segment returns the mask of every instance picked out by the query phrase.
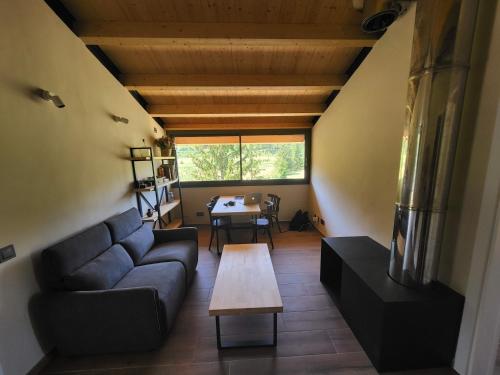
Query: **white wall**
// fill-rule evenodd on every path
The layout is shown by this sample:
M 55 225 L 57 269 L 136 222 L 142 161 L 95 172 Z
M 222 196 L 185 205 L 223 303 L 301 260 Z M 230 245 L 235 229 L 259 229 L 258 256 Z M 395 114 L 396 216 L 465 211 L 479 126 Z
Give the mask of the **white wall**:
M 391 237 L 402 134 L 405 116 L 405 108 L 414 19 L 414 8 L 411 8 L 404 16 L 397 20 L 376 44 L 370 53 L 313 128 L 312 141 L 311 202 L 311 211 L 324 218 L 326 226 L 318 225 L 318 229 L 326 235 L 337 236 L 368 235 L 384 245 L 389 246 Z
M 209 224 L 206 204 L 212 196 L 219 195 L 238 195 L 253 192 L 261 192 L 264 200 L 269 192 L 281 196 L 280 209 L 280 220 L 286 221 L 291 219 L 298 209 L 307 210 L 308 206 L 308 201 L 309 185 L 270 185 L 268 186 L 236 186 L 218 187 L 196 188 L 186 188 L 182 190 L 183 199 L 184 219 L 187 224 Z M 201 217 L 196 216 L 197 211 L 203 212 L 205 216 Z
M 43 351 L 34 333 L 28 310 L 29 299 L 39 290 L 33 268 L 40 250 L 56 241 L 136 204 L 130 192 L 132 177 L 130 162 L 126 160 L 129 146 L 141 146 L 143 137 L 148 142 L 153 135 L 154 122 L 121 85 L 111 76 L 49 8 L 42 0 L 9 1 L 0 0 L 0 175 L 0 247 L 14 243 L 17 253 L 16 259 L 0 264 L 0 374 L 11 375 L 25 374 L 43 357 Z M 32 95 L 32 90 L 39 87 L 53 91 L 61 96 L 67 108 L 61 109 Z M 119 125 L 110 119 L 111 112 L 130 119 L 129 125 Z

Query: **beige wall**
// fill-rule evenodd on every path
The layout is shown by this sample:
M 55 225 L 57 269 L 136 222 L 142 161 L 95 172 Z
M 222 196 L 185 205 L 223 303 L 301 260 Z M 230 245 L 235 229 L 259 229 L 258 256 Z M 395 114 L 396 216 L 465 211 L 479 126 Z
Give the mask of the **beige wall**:
M 479 7 L 471 59 L 471 65 L 467 81 L 464 104 L 452 182 L 440 266 L 440 279 L 462 293 L 466 291 L 474 244 L 478 235 L 486 235 L 481 229 L 487 228 L 477 228 L 485 184 L 492 137 L 499 108 L 500 76 L 498 69 L 500 62 L 499 50 L 500 40 L 499 29 L 492 31 L 495 15 L 498 20 L 499 16 L 497 1 L 481 0 Z M 496 206 L 496 201 L 491 201 L 492 208 Z
M 311 211 L 324 218 L 326 226 L 318 225 L 318 229 L 327 235 L 336 236 L 368 235 L 387 247 L 390 243 L 403 126 L 414 18 L 413 8 L 392 26 L 376 44 L 368 56 L 317 123 L 313 129 L 312 142 Z
M 147 142 L 153 135 L 153 121 L 118 82 L 113 78 L 41 0 L 6 1 L 0 0 L 0 174 L 0 246 L 14 243 L 17 253 L 16 259 L 0 264 L 0 374 L 11 375 L 24 374 L 42 358 L 42 350 L 34 334 L 28 311 L 28 303 L 38 288 L 32 266 L 41 249 L 71 234 L 135 204 L 129 190 L 132 177 L 130 163 L 124 159 L 130 146 L 141 146 L 143 137 Z M 66 108 L 60 109 L 33 96 L 31 91 L 39 87 L 50 90 L 60 95 L 66 104 Z M 129 125 L 119 125 L 110 119 L 111 112 L 130 119 Z
M 271 185 L 267 186 L 236 186 L 218 187 L 196 188 L 187 188 L 182 190 L 183 198 L 183 205 L 185 217 L 185 222 L 189 224 L 208 224 L 206 204 L 211 197 L 217 195 L 237 195 L 252 192 L 261 192 L 264 198 L 269 193 L 278 194 L 282 199 L 280 205 L 280 220 L 286 221 L 291 219 L 295 212 L 300 209 L 307 210 L 308 206 L 308 199 L 309 185 Z M 203 217 L 196 217 L 196 211 L 201 211 L 206 215 Z

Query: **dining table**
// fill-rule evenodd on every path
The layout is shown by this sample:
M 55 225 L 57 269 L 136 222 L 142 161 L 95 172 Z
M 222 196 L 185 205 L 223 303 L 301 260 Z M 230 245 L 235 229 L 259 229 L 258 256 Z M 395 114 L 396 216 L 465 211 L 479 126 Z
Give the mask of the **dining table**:
M 261 209 L 258 203 L 244 205 L 244 198 L 243 194 L 238 196 L 220 196 L 212 210 L 211 215 L 215 217 L 226 216 L 259 216 L 261 213 Z M 230 205 L 227 203 L 231 201 L 234 202 L 234 205 Z
M 235 196 L 220 196 L 217 201 L 211 212 L 211 217 L 227 217 L 231 218 L 230 230 L 251 230 L 253 234 L 254 242 L 257 238 L 257 231 L 256 226 L 247 221 L 236 219 L 238 218 L 248 216 L 254 221 L 261 215 L 260 203 L 255 203 L 244 205 L 244 195 L 237 195 Z M 231 244 L 231 236 L 228 235 L 228 240 Z M 228 202 L 235 202 L 232 205 Z

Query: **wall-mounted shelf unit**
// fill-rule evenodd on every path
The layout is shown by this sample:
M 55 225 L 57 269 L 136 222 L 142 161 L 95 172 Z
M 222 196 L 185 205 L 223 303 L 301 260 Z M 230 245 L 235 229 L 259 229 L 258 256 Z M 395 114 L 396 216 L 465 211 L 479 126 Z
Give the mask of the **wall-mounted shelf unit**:
M 152 222 L 154 226 L 158 225 L 161 228 L 165 228 L 169 229 L 181 227 L 183 223 L 182 190 L 180 181 L 176 175 L 175 178 L 162 182 L 158 182 L 158 178 L 157 169 L 166 162 L 175 167 L 175 173 L 177 173 L 177 160 L 175 156 L 141 156 L 144 155 L 153 155 L 153 151 L 151 147 L 136 147 L 130 149 L 130 159 L 132 166 L 134 182 L 134 186 L 133 190 L 136 195 L 137 205 L 142 217 L 143 222 Z M 153 182 L 152 186 L 139 187 L 139 173 L 152 173 L 150 177 Z M 175 186 L 177 189 L 177 196 L 173 201 L 168 201 L 169 194 Z M 144 204 L 153 211 L 153 216 L 147 216 L 146 212 L 143 208 Z M 148 167 L 138 167 L 135 163 L 149 163 Z

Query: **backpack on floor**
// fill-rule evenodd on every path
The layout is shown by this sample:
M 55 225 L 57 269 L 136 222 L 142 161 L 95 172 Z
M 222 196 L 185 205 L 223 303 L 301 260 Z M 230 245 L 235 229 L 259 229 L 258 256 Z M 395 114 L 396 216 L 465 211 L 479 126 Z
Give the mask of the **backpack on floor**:
M 305 229 L 309 226 L 310 223 L 307 211 L 303 212 L 302 210 L 298 210 L 293 217 L 289 224 L 289 230 L 292 231 L 301 231 Z

